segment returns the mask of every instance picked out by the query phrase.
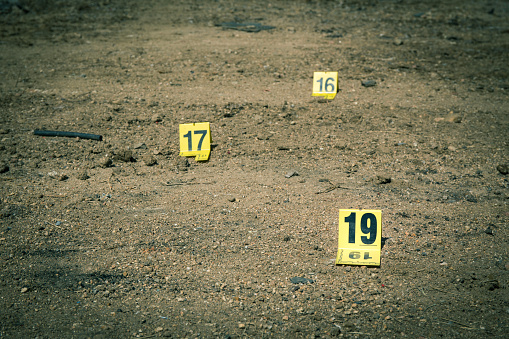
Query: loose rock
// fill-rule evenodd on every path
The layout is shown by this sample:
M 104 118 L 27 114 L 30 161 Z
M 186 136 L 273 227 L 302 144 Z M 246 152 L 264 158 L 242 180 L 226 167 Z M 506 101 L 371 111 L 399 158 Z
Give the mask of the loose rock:
M 100 160 L 99 161 L 98 165 L 103 168 L 107 168 L 112 166 L 112 161 L 110 157 L 105 157 Z
M 285 178 L 289 178 L 300 175 L 295 171 L 289 171 L 285 176 Z
M 289 280 L 294 284 L 310 284 L 314 283 L 314 280 L 303 277 L 294 277 Z
M 446 122 L 457 123 L 461 123 L 462 119 L 462 117 L 460 115 L 456 114 L 449 114 L 445 119 Z
M 331 336 L 339 336 L 341 333 L 341 328 L 337 326 L 334 326 L 331 330 L 330 332 Z
M 362 86 L 365 87 L 372 87 L 376 86 L 376 81 L 374 80 L 365 80 L 361 82 Z
M 143 161 L 146 166 L 152 166 L 157 164 L 157 160 L 154 156 L 148 155 L 146 156 L 145 156 Z
M 388 176 L 384 175 L 377 175 L 377 177 L 375 179 L 375 183 L 378 184 L 387 184 L 391 182 L 392 180 L 392 178 Z
M 133 156 L 133 152 L 131 150 L 127 149 L 126 150 L 122 150 L 117 153 L 114 157 L 115 160 L 117 160 L 125 162 L 135 162 L 135 160 Z
M 145 143 L 141 142 L 136 144 L 132 147 L 135 149 L 147 149 L 147 147 Z
M 162 121 L 163 120 L 162 116 L 158 114 L 154 114 L 151 118 L 151 120 L 153 123 L 157 123 Z
M 183 157 L 178 157 L 176 163 L 176 167 L 178 171 L 187 171 L 190 166 L 190 164 L 187 158 Z
M 88 175 L 87 171 L 86 170 L 82 170 L 84 171 L 80 171 L 77 175 L 77 178 L 80 180 L 86 180 L 90 178 Z
M 509 174 L 509 164 L 499 164 L 496 168 L 499 172 L 500 173 L 504 175 L 505 175 Z
M 401 38 L 395 38 L 393 42 L 394 45 L 398 46 L 403 45 L 404 42 L 403 41 Z

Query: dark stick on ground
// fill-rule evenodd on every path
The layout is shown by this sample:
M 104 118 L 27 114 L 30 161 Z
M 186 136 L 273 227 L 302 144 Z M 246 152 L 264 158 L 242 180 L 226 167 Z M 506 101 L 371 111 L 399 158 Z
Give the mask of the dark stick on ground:
M 91 134 L 74 132 L 56 131 L 34 130 L 34 135 L 45 136 L 49 136 L 70 137 L 78 137 L 84 139 L 90 139 L 95 140 L 102 141 L 102 136 L 100 135 Z

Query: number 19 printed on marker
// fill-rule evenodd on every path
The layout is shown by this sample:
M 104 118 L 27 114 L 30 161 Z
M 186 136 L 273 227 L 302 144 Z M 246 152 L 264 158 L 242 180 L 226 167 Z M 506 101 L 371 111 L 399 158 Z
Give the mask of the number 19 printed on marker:
M 380 258 L 382 231 L 381 210 L 339 210 L 338 241 L 338 252 L 336 264 L 368 265 L 380 266 Z

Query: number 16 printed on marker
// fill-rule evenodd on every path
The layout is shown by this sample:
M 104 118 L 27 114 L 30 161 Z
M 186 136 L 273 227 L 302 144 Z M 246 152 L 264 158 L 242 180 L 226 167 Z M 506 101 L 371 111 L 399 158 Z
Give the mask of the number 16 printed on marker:
M 327 99 L 331 100 L 335 97 L 338 90 L 337 86 L 338 82 L 338 72 L 314 72 L 313 81 L 313 91 L 312 96 L 321 96 Z

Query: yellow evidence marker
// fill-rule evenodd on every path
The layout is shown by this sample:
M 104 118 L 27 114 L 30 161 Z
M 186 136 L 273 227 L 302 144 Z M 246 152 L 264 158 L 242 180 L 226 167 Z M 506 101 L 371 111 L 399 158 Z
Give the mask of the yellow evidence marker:
M 179 127 L 180 151 L 180 156 L 195 156 L 195 161 L 206 161 L 209 159 L 211 148 L 211 141 L 210 125 L 207 121 L 202 123 L 180 124 Z
M 380 266 L 380 255 L 381 249 L 382 227 L 381 210 L 365 210 L 341 209 L 339 213 L 338 238 L 338 251 L 336 261 L 336 265 L 346 264 L 352 265 Z
M 326 99 L 330 100 L 334 99 L 337 93 L 338 89 L 338 72 L 314 72 L 313 81 L 313 89 L 312 96 L 321 96 Z

